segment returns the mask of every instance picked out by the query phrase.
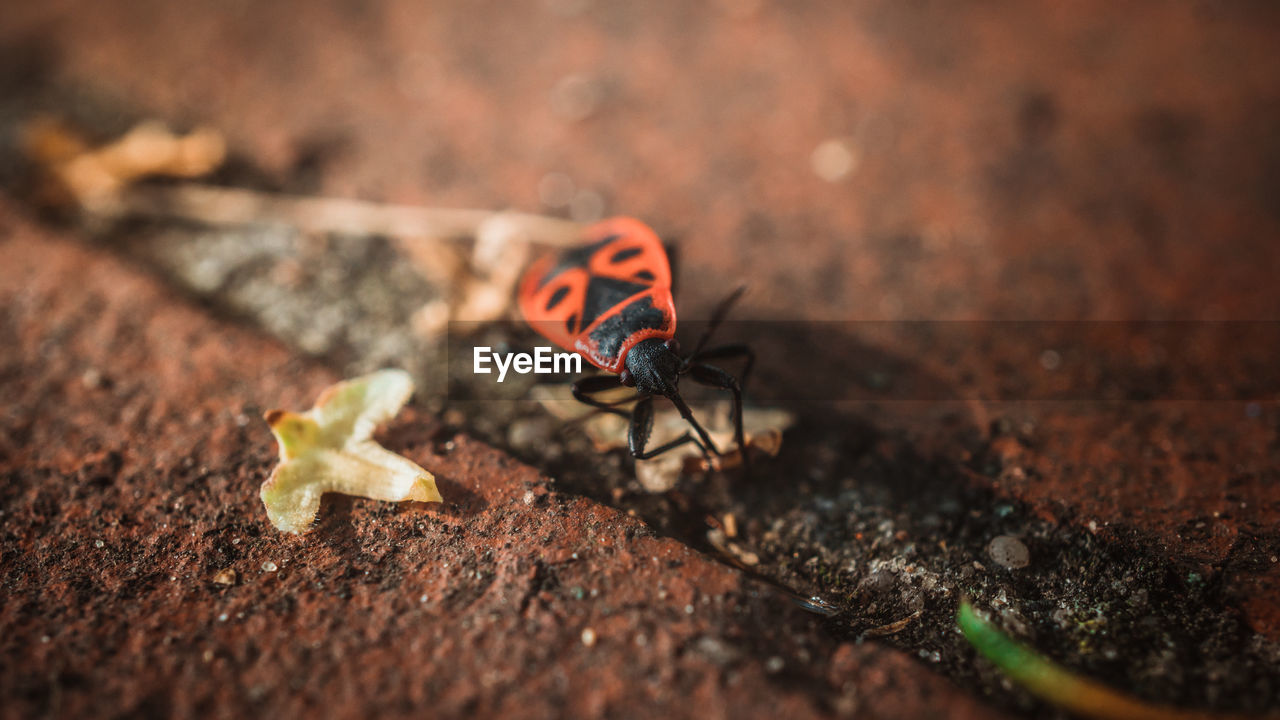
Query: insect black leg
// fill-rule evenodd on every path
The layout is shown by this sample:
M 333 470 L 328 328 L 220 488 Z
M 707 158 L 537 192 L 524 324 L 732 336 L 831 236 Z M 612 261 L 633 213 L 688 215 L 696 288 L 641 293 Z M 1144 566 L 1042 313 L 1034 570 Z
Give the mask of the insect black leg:
M 718 456 L 722 454 L 715 445 L 706 431 L 697 421 L 694 417 L 691 410 L 682 398 L 677 394 L 671 396 L 670 399 L 685 420 L 693 427 L 701 441 L 702 446 L 705 454 L 708 450 Z
M 571 385 L 573 396 L 580 402 L 630 420 L 628 443 L 630 452 L 636 459 L 646 460 L 684 444 L 693 443 L 710 459 L 707 447 L 715 449 L 701 427 L 694 421 L 686 405 L 682 410 L 682 416 L 689 420 L 704 438 L 708 444 L 701 443 L 687 432 L 681 436 L 656 448 L 646 451 L 645 448 L 653 425 L 653 404 L 651 396 L 642 397 L 630 413 L 613 406 L 635 401 L 634 397 L 606 403 L 595 399 L 591 395 L 623 387 L 618 377 L 611 375 L 600 375 L 580 379 Z M 683 407 L 681 402 L 677 407 Z
M 679 446 L 689 443 L 697 445 L 708 458 L 707 449 L 703 446 L 688 432 L 675 439 L 649 451 L 645 451 L 653 423 L 653 403 L 651 395 L 641 399 L 637 404 L 632 414 L 628 439 L 629 449 L 634 458 L 641 460 L 646 460 Z
M 695 364 L 690 369 L 690 378 L 699 383 L 717 388 L 732 390 L 734 401 L 735 441 L 742 455 L 745 464 L 747 461 L 747 450 L 745 446 L 742 410 L 742 394 L 740 385 L 737 379 L 727 372 L 715 366 L 704 364 Z
M 626 418 L 632 415 L 622 410 L 616 409 L 615 405 L 631 402 L 634 398 L 627 398 L 623 400 L 606 403 L 595 399 L 592 395 L 623 387 L 617 375 L 597 375 L 579 379 L 571 384 L 571 390 L 575 399 L 582 403 Z
M 714 311 L 707 328 L 695 346 L 692 355 L 696 355 L 700 353 L 714 332 L 723 321 L 734 304 L 745 292 L 747 286 L 739 286 L 736 290 L 723 300 Z
M 703 453 L 709 460 L 710 456 L 705 448 L 690 433 L 686 432 L 683 435 L 671 441 L 651 450 L 637 454 L 633 452 L 634 458 L 638 460 L 646 460 L 684 444 L 691 443 L 698 446 Z
M 740 388 L 745 391 L 747 381 L 755 361 L 755 355 L 753 351 L 748 345 L 739 343 L 720 346 L 704 350 L 688 358 L 686 362 L 690 365 L 708 360 L 730 359 L 740 357 L 746 358 L 743 368 L 737 379 Z

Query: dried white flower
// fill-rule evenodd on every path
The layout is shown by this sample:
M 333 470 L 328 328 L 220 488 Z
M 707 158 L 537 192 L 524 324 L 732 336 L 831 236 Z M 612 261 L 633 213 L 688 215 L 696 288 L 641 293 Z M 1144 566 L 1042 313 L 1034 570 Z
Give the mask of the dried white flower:
M 264 416 L 280 446 L 280 462 L 259 492 L 273 526 L 285 532 L 301 533 L 313 524 L 323 493 L 334 492 L 384 501 L 442 502 L 433 475 L 406 458 L 382 448 L 371 437 L 378 424 L 393 417 L 413 394 L 413 382 L 403 370 L 382 370 L 327 387 L 311 410 L 302 414 L 273 409 Z

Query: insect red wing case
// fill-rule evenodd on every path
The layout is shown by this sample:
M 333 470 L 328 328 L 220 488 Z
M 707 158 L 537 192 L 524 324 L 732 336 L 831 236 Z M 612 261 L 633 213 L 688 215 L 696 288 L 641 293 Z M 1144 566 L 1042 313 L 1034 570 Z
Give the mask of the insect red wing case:
M 677 325 L 671 289 L 671 274 L 667 255 L 654 231 L 638 220 L 622 217 L 605 220 L 584 229 L 584 245 L 536 261 L 525 274 L 518 293 L 522 313 L 531 327 L 561 347 L 579 353 L 595 366 L 615 373 L 623 371 L 628 350 L 643 339 L 673 337 Z

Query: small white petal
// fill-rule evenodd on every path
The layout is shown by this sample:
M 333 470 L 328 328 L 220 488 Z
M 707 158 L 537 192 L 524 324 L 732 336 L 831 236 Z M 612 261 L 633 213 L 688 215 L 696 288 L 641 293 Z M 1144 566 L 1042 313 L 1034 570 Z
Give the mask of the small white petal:
M 321 496 L 328 491 L 392 502 L 405 501 L 442 502 L 433 475 L 406 458 L 382 448 L 370 438 L 378 423 L 392 418 L 414 392 L 409 374 L 398 370 L 385 370 L 333 385 L 321 395 L 315 407 L 306 414 L 271 411 L 266 417 L 281 446 L 281 461 L 259 492 L 273 526 L 285 532 L 302 533 L 312 525 L 319 509 Z

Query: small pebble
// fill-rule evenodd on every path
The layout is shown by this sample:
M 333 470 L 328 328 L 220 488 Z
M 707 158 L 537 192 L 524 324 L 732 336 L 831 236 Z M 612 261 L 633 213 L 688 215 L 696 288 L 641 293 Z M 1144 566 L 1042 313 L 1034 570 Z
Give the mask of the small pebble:
M 97 548 L 102 548 L 106 545 L 105 544 L 101 539 L 98 539 L 94 541 L 94 546 Z
M 759 556 L 755 553 L 744 549 L 733 543 L 729 543 L 728 548 L 743 564 L 750 566 L 754 566 L 759 564 L 760 560 Z
M 585 119 L 594 113 L 601 103 L 603 94 L 601 84 L 589 75 L 573 74 L 562 78 L 552 90 L 550 100 L 551 109 L 555 115 L 566 121 L 576 121 Z
M 81 377 L 82 382 L 85 387 L 91 389 L 99 389 L 105 386 L 105 381 L 101 372 L 96 368 L 91 367 L 84 371 Z
M 595 631 L 591 628 L 585 628 L 581 634 L 581 640 L 584 646 L 591 647 L 595 645 L 597 638 Z
M 236 584 L 237 576 L 235 570 L 228 568 L 218 571 L 213 578 L 213 582 L 216 584 L 227 586 Z
M 272 561 L 269 560 L 262 563 L 261 568 L 264 572 L 275 572 L 278 570 L 278 566 Z
M 1014 536 L 1002 535 L 993 539 L 988 546 L 987 551 L 992 560 L 998 564 L 1008 569 L 1017 569 L 1026 567 L 1030 561 L 1029 550 L 1023 542 Z
M 785 666 L 785 661 L 780 656 L 772 656 L 766 661 L 765 666 L 766 671 L 771 674 L 775 674 L 782 671 Z
M 508 443 L 514 448 L 527 450 L 545 447 L 551 442 L 552 430 L 551 425 L 542 418 L 527 418 L 516 420 L 510 424 L 507 435 Z
M 695 643 L 695 647 L 712 662 L 721 666 L 730 665 L 740 657 L 740 652 L 733 646 L 721 639 L 709 636 L 703 636 Z
M 860 160 L 859 154 L 856 147 L 846 138 L 833 138 L 825 141 L 818 145 L 811 154 L 810 160 L 811 168 L 818 177 L 828 182 L 837 182 L 851 175 L 856 169 Z

